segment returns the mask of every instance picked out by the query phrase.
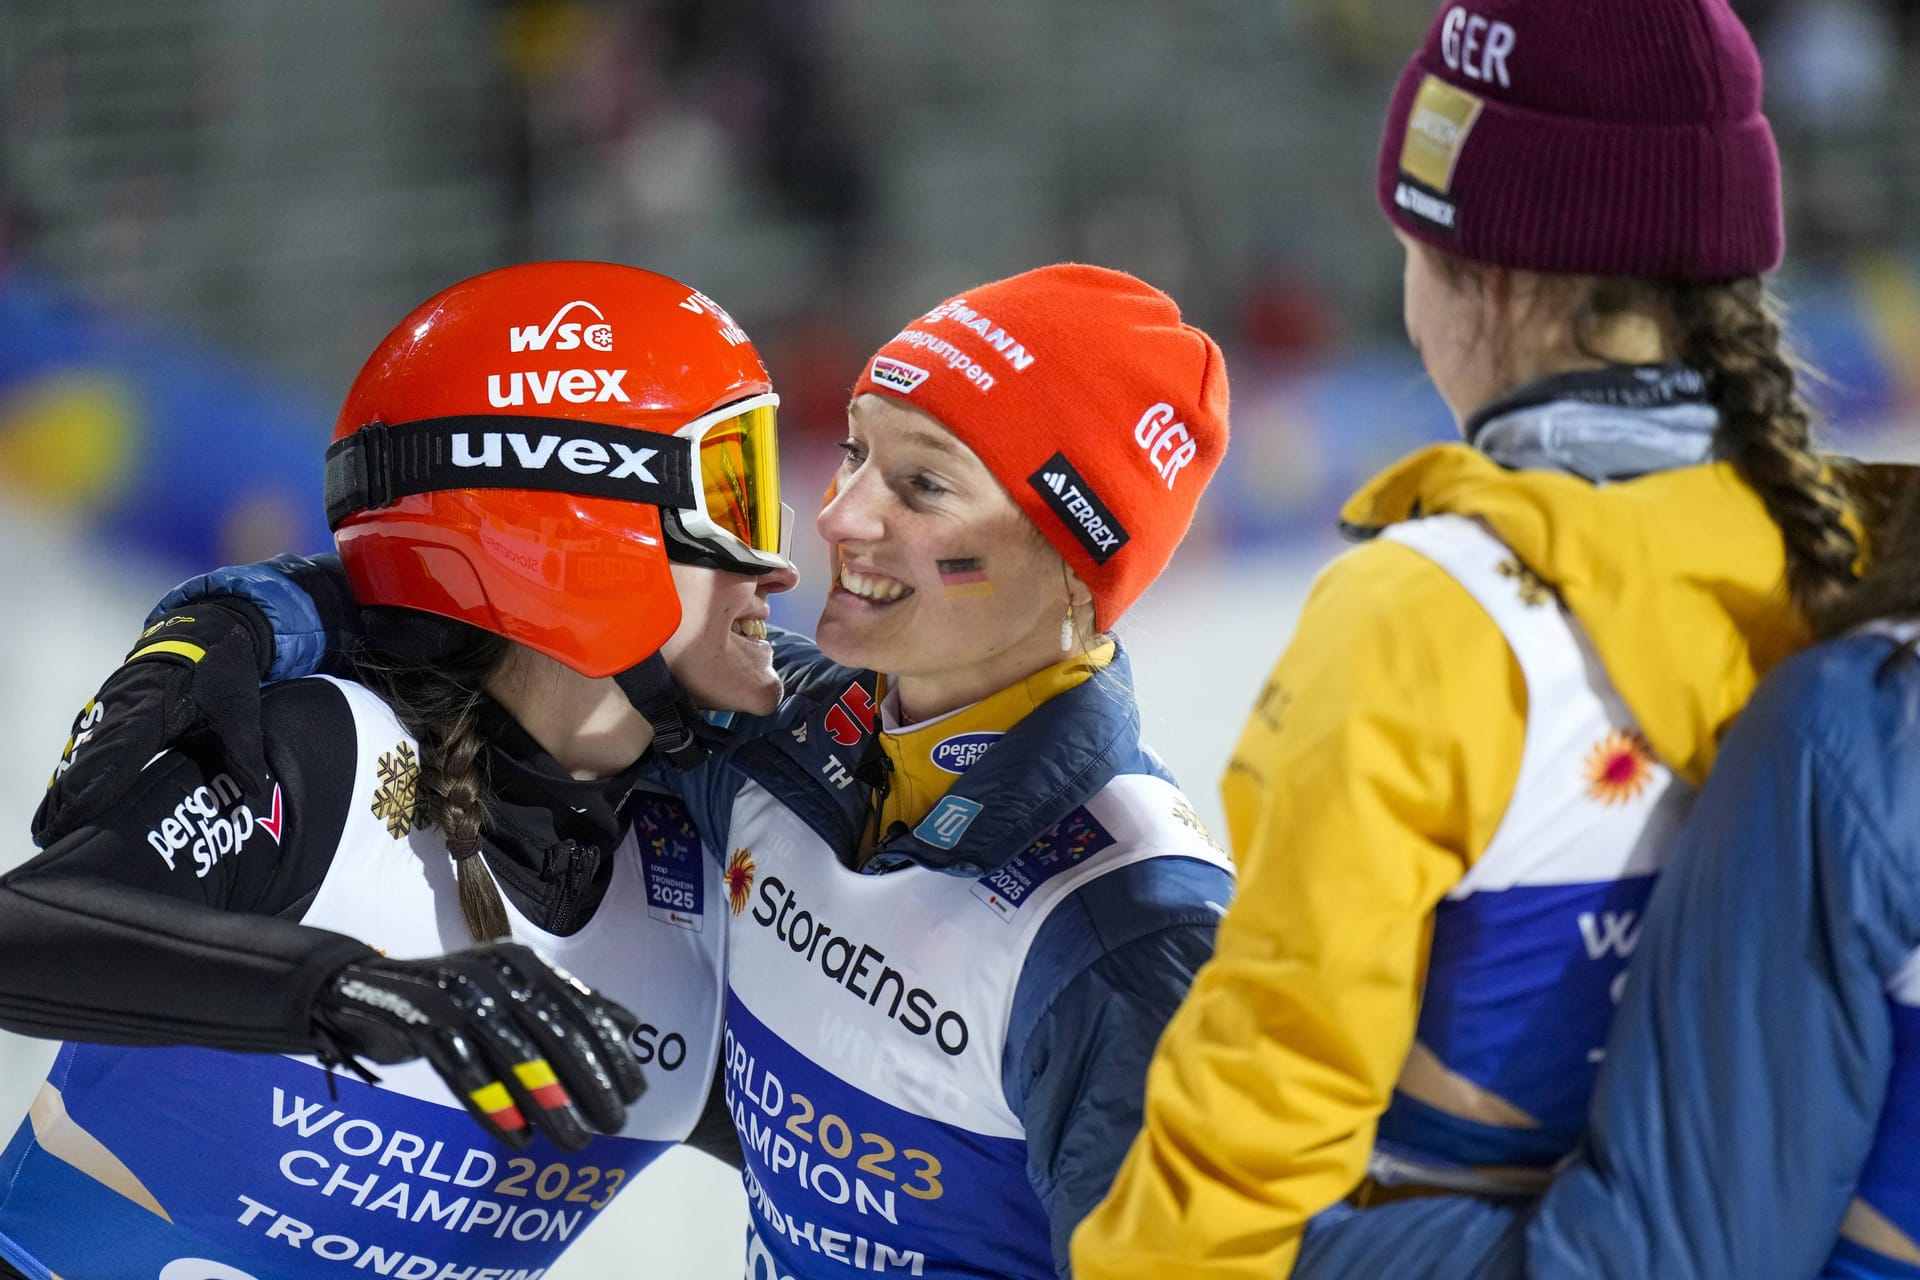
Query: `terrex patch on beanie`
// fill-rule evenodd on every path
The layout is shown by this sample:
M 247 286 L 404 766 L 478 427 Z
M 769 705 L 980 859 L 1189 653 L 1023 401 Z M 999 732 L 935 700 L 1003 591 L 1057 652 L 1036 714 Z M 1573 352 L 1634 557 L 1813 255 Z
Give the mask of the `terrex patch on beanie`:
M 1529 270 L 1714 282 L 1777 267 L 1782 251 L 1780 176 L 1774 138 L 1761 109 L 1762 67 L 1746 29 L 1721 0 L 1447 0 L 1401 77 L 1389 108 L 1378 166 L 1378 198 L 1389 219 L 1408 235 L 1467 259 Z
M 968 290 L 914 320 L 871 358 L 853 392 L 886 395 L 934 416 L 977 455 L 1092 592 L 1098 628 L 1110 625 L 1159 574 L 1189 527 L 1201 492 L 1219 464 L 1228 439 L 1228 389 L 1223 353 L 1204 332 L 1181 321 L 1178 306 L 1166 294 L 1125 273 L 1076 263 L 1045 267 Z

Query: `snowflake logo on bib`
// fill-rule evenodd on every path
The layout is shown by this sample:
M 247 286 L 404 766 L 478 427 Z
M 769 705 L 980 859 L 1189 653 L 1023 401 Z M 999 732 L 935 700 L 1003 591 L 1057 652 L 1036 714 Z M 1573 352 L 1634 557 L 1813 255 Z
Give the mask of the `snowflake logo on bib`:
M 1227 852 L 1208 829 L 1186 798 L 1176 799 L 1172 807 L 1172 816 L 1183 825 L 1187 827 L 1216 852 L 1226 856 Z
M 1517 557 L 1511 557 L 1496 566 L 1496 570 L 1501 576 L 1513 579 L 1518 585 L 1518 595 L 1522 602 L 1529 607 L 1537 607 L 1551 600 L 1552 590 L 1540 576 L 1521 562 Z
M 408 834 L 413 826 L 420 769 L 412 744 L 404 743 L 398 744 L 393 752 L 382 753 L 377 762 L 376 769 L 378 780 L 371 807 L 374 816 L 383 820 L 390 835 L 396 840 Z

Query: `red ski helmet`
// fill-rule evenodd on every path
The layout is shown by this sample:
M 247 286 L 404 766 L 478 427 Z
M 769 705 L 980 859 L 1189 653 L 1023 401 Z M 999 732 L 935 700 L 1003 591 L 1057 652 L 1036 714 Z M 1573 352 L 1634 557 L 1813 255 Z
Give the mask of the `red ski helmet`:
M 590 677 L 622 673 L 654 654 L 678 626 L 681 610 L 668 559 L 754 573 L 785 567 L 790 514 L 780 503 L 774 416 L 777 400 L 756 349 L 728 314 L 704 294 L 662 275 L 623 265 L 556 261 L 498 269 L 457 284 L 419 305 L 377 346 L 348 391 L 327 456 L 327 513 L 346 572 L 361 604 L 406 607 L 456 619 L 535 649 Z

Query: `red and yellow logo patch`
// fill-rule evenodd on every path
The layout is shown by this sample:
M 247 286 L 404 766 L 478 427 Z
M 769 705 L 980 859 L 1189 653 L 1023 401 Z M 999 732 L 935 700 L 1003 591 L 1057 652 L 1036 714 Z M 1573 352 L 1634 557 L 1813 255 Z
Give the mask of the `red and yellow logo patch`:
M 724 882 L 731 913 L 737 916 L 745 910 L 756 874 L 756 867 L 750 850 L 742 848 L 733 853 L 724 872 Z
M 1651 779 L 1653 766 L 1650 746 L 1639 734 L 1613 730 L 1601 739 L 1587 755 L 1584 766 L 1590 799 L 1603 804 L 1618 805 L 1637 799 Z

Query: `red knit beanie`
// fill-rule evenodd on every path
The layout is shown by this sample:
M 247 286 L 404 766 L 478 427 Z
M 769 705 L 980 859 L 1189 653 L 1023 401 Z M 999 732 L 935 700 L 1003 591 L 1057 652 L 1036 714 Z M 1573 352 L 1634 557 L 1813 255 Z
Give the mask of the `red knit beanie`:
M 886 395 L 931 414 L 971 448 L 1093 593 L 1096 626 L 1105 629 L 1162 571 L 1190 524 L 1196 504 L 1228 444 L 1228 388 L 1223 353 L 1204 332 L 1183 322 L 1172 298 L 1124 272 L 1064 263 L 1041 268 L 965 291 L 912 322 L 873 356 L 853 392 Z
M 1765 272 L 1778 265 L 1782 251 L 1780 178 L 1774 139 L 1761 109 L 1762 68 L 1748 33 L 1723 0 L 1448 0 L 1403 74 L 1390 106 L 1378 169 L 1378 198 L 1391 221 L 1412 237 L 1468 259 L 1529 270 L 1710 282 Z

